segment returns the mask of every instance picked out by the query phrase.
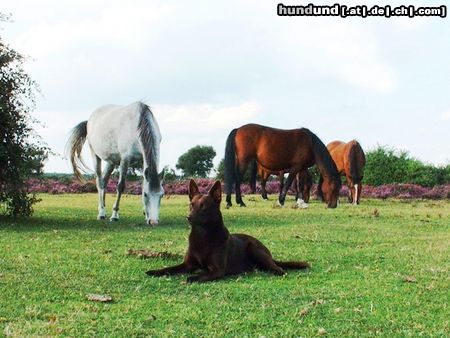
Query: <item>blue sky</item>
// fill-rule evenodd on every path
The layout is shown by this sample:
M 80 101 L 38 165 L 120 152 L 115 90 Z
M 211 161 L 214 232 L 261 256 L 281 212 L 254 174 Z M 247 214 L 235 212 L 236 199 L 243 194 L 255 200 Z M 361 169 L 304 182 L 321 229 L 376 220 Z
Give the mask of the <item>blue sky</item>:
M 13 14 L 13 23 L 2 23 L 0 35 L 15 48 L 30 57 L 26 70 L 40 85 L 42 93 L 38 98 L 35 116 L 45 124 L 37 130 L 56 152 L 62 154 L 69 130 L 80 121 L 86 120 L 94 109 L 106 103 L 125 104 L 144 99 L 152 108 L 162 131 L 161 165 L 174 166 L 178 157 L 189 148 L 198 144 L 212 145 L 218 153 L 216 163 L 222 158 L 226 136 L 232 128 L 251 122 L 282 128 L 308 127 L 326 143 L 338 139 L 343 140 L 358 139 L 366 150 L 384 144 L 405 150 L 421 160 L 436 164 L 450 163 L 450 18 L 371 18 L 279 17 L 275 14 L 278 1 L 52 1 L 27 1 L 15 0 L 3 4 L 1 11 Z M 390 1 L 372 2 L 342 1 L 341 4 L 442 5 L 443 1 Z M 53 155 L 46 165 L 46 172 L 70 172 L 67 160 Z M 287 5 L 306 4 L 311 1 L 285 1 Z M 335 2 L 313 2 L 321 5 Z

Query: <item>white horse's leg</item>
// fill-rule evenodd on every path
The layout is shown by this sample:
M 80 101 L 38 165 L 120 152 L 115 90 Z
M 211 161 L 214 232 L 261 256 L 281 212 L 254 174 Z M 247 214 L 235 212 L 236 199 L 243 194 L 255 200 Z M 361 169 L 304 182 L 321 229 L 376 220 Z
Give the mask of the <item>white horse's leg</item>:
M 96 155 L 92 152 L 93 159 L 96 176 L 96 185 L 98 193 L 98 214 L 97 219 L 105 219 L 106 215 L 104 201 L 104 187 L 102 175 L 101 164 L 101 159 Z
M 105 168 L 102 174 L 101 165 L 101 160 L 97 155 L 93 155 L 95 163 L 96 180 L 96 184 L 98 192 L 99 199 L 98 210 L 98 219 L 106 219 L 105 198 L 105 192 L 106 186 L 109 180 L 109 178 L 114 168 L 114 165 L 108 162 L 105 163 Z
M 119 167 L 119 178 L 117 186 L 117 195 L 110 220 L 113 221 L 117 221 L 119 218 L 119 205 L 121 197 L 121 196 L 125 188 L 126 176 L 128 167 L 128 163 L 127 162 L 122 160 Z
M 107 162 L 105 162 L 105 167 L 103 171 L 102 178 L 102 193 L 101 200 L 102 198 L 103 207 L 105 211 L 105 218 L 106 216 L 106 205 L 105 201 L 106 189 L 111 175 L 115 167 L 113 163 Z

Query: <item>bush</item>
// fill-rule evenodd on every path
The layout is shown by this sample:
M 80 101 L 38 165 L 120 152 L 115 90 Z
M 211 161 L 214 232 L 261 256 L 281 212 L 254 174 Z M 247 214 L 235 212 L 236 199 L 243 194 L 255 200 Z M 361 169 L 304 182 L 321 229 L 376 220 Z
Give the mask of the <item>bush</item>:
M 374 186 L 389 184 L 403 183 L 414 184 L 428 187 L 450 183 L 450 165 L 442 167 L 436 167 L 422 162 L 409 156 L 408 152 L 402 151 L 399 152 L 392 148 L 380 147 L 366 153 L 366 165 L 364 171 L 364 176 L 363 183 Z

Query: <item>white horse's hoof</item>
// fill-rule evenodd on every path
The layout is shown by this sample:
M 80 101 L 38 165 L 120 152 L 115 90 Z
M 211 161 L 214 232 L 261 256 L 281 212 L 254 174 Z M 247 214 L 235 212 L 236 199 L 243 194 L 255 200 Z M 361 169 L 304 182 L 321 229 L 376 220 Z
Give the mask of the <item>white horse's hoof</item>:
M 110 218 L 110 222 L 115 222 L 119 221 L 119 218 Z
M 98 215 L 97 220 L 105 220 L 106 218 L 106 216 L 99 216 Z

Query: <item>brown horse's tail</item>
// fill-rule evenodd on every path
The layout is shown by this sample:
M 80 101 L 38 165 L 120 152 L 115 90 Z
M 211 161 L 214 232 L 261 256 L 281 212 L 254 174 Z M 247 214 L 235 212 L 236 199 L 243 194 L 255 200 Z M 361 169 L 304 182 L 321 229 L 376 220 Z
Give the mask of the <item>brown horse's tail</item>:
M 350 162 L 350 175 L 355 185 L 356 184 L 360 184 L 362 179 L 363 174 L 362 171 L 365 164 L 365 156 L 363 151 L 360 145 L 357 141 L 352 141 L 351 147 L 349 152 Z
M 71 163 L 75 177 L 82 182 L 84 180 L 80 171 L 80 167 L 84 172 L 87 165 L 85 165 L 81 155 L 82 149 L 87 137 L 87 121 L 83 121 L 73 128 L 70 135 L 69 139 L 66 145 L 66 153 L 70 158 Z
M 225 190 L 225 194 L 230 195 L 233 190 L 233 186 L 236 181 L 236 174 L 237 176 L 236 167 L 236 152 L 235 137 L 238 129 L 233 129 L 230 133 L 228 137 L 226 142 L 224 164 L 224 168 Z
M 304 261 L 292 262 L 287 262 L 277 261 L 275 260 L 276 265 L 284 269 L 305 269 L 310 268 L 310 267 L 309 263 Z

